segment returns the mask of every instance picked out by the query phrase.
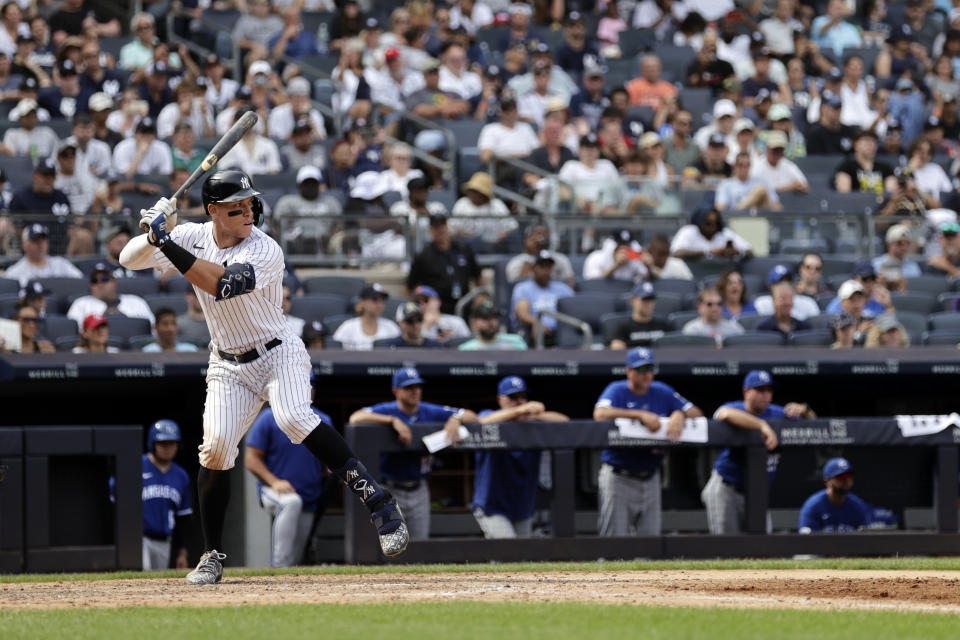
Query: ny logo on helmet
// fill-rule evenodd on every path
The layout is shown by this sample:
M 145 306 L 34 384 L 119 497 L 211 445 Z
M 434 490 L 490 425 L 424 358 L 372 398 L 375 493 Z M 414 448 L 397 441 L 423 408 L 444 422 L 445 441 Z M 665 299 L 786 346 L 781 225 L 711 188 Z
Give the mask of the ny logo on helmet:
M 251 185 L 249 180 L 246 176 L 242 176 L 240 179 L 240 184 L 243 189 L 247 189 L 251 188 Z

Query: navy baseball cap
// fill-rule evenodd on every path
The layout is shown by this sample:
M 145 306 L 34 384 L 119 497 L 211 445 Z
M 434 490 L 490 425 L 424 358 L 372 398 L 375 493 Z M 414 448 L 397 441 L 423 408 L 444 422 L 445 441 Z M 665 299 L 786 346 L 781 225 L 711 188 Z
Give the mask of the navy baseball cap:
M 722 146 L 726 146 L 726 140 L 725 136 L 721 133 L 714 133 L 709 137 L 708 142 L 708 146 L 714 146 L 718 147 Z
M 642 281 L 633 288 L 632 293 L 632 298 L 648 299 L 652 298 L 656 298 L 656 294 L 653 284 L 647 281 Z
M 790 269 L 784 265 L 776 265 L 768 272 L 767 281 L 767 285 L 770 286 L 777 283 L 786 278 L 792 279 L 792 273 Z
M 523 379 L 517 376 L 509 376 L 504 378 L 499 382 L 497 390 L 499 395 L 509 396 L 518 393 L 525 393 L 527 389 L 525 382 Z
M 20 299 L 32 299 L 44 296 L 50 293 L 39 280 L 34 279 L 27 282 L 26 286 L 20 290 L 19 295 Z
M 870 261 L 863 261 L 856 265 L 853 274 L 854 277 L 858 277 L 863 279 L 868 278 L 876 278 L 876 271 Z
M 414 296 L 424 296 L 432 298 L 439 298 L 439 294 L 434 288 L 427 285 L 418 285 L 414 291 Z
M 360 299 L 368 299 L 379 298 L 384 299 L 389 296 L 387 293 L 379 283 L 373 283 L 363 288 L 359 296 Z
M 750 389 L 766 386 L 771 386 L 774 384 L 771 374 L 764 370 L 752 370 L 744 377 L 743 388 Z
M 853 468 L 849 461 L 842 457 L 837 457 L 831 459 L 826 462 L 823 468 L 823 479 L 826 480 L 835 477 L 844 473 L 853 473 Z
M 396 315 L 396 323 L 407 322 L 415 322 L 423 320 L 423 313 L 420 307 L 417 303 L 410 301 L 406 301 L 397 308 Z
M 839 109 L 842 107 L 842 102 L 841 97 L 831 91 L 824 91 L 822 97 L 822 103 L 834 108 Z
M 856 319 L 849 313 L 844 312 L 836 315 L 832 320 L 832 326 L 835 330 L 839 330 L 849 326 L 855 326 L 857 323 Z
M 410 367 L 397 370 L 393 375 L 392 384 L 392 388 L 404 388 L 408 386 L 419 384 L 424 384 L 424 380 L 420 376 L 419 372 L 415 368 Z
M 654 357 L 652 351 L 646 348 L 639 347 L 629 350 L 626 356 L 626 366 L 630 369 L 634 369 L 645 366 L 654 364 Z
M 34 240 L 38 239 L 40 237 L 49 237 L 49 231 L 48 227 L 40 223 L 33 223 L 24 228 L 22 234 L 25 239 Z

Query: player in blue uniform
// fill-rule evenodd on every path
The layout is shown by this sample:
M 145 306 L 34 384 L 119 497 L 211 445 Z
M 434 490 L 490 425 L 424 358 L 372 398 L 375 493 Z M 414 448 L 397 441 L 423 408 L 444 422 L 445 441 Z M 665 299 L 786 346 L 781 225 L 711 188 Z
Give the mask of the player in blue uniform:
M 792 402 L 784 406 L 773 404 L 773 379 L 768 371 L 754 370 L 747 373 L 743 383 L 743 400 L 726 403 L 717 409 L 713 417 L 717 420 L 722 420 L 735 427 L 760 431 L 769 452 L 767 466 L 769 483 L 773 482 L 780 455 L 777 451 L 778 437 L 767 421 L 787 419 L 816 418 L 816 414 L 808 404 Z M 719 454 L 710 477 L 701 493 L 701 498 L 706 507 L 709 531 L 713 534 L 738 534 L 744 529 L 745 506 L 744 487 L 745 451 L 741 448 L 726 448 Z M 772 529 L 768 518 L 767 529 Z
M 823 469 L 823 477 L 826 488 L 808 498 L 801 509 L 799 517 L 799 533 L 824 532 L 852 532 L 871 525 L 873 509 L 869 504 L 850 492 L 853 485 L 853 469 L 849 462 L 841 457 L 829 459 Z
M 509 451 L 501 452 L 477 451 L 476 456 L 473 505 L 474 515 L 486 538 L 504 538 L 527 537 L 531 535 L 541 456 L 541 451 Z M 526 383 L 521 377 L 509 376 L 499 382 L 497 399 L 500 410 L 484 410 L 479 415 L 480 422 L 487 423 L 520 421 L 565 422 L 569 420 L 568 416 L 554 411 L 548 411 L 543 403 L 528 400 Z
M 178 451 L 181 435 L 177 422 L 170 420 L 159 420 L 150 427 L 147 444 L 149 452 L 142 456 L 142 494 L 144 527 L 142 556 L 144 570 L 163 570 L 168 568 L 171 554 L 171 542 L 176 551 L 175 568 L 180 569 L 188 568 L 187 551 L 184 541 L 184 529 L 192 511 L 190 482 L 186 471 L 173 461 Z
M 272 409 L 268 408 L 256 418 L 247 438 L 244 462 L 247 470 L 257 477 L 260 503 L 273 517 L 271 566 L 292 566 L 301 562 L 309 535 L 313 527 L 314 517 L 322 497 L 324 464 L 306 448 L 292 443 L 276 423 Z M 323 425 L 333 425 L 331 417 L 311 406 L 314 413 L 321 418 Z M 315 398 L 316 377 L 311 371 L 312 398 Z
M 603 450 L 598 481 L 600 510 L 598 529 L 601 536 L 661 535 L 661 493 L 660 468 L 664 451 L 659 448 L 614 448 Z M 672 439 L 678 439 L 686 418 L 703 417 L 702 411 L 668 385 L 654 381 L 654 355 L 647 348 L 633 348 L 626 355 L 626 380 L 610 383 L 603 392 L 594 407 L 593 418 L 598 421 L 627 418 L 639 421 L 653 433 L 661 429 L 660 417 L 669 417 L 667 435 Z
M 452 444 L 459 441 L 458 428 L 465 422 L 477 422 L 478 418 L 474 411 L 422 402 L 424 382 L 416 368 L 403 368 L 395 372 L 392 382 L 392 391 L 396 401 L 381 403 L 358 410 L 350 416 L 349 423 L 377 423 L 391 426 L 397 433 L 401 444 L 408 445 L 412 443 L 412 433 L 407 425 L 425 423 L 442 423 Z M 426 479 L 431 470 L 433 457 L 418 452 L 381 454 L 380 462 L 383 481 L 397 500 L 405 517 L 411 539 L 425 539 L 429 537 L 430 521 L 430 497 Z

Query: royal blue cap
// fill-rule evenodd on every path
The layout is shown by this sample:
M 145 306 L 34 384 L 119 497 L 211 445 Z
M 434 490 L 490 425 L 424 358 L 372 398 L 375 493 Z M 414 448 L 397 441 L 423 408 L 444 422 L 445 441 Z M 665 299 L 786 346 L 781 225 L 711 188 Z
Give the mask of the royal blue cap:
M 414 295 L 422 295 L 433 298 L 438 298 L 440 297 L 438 293 L 434 288 L 427 285 L 418 285 L 414 291 Z
M 649 281 L 642 281 L 633 288 L 632 293 L 632 297 L 641 299 L 656 298 L 656 293 L 654 287 Z
M 788 276 L 792 281 L 792 274 L 790 269 L 783 265 L 776 265 L 768 272 L 767 281 L 767 285 L 770 286 L 779 282 Z
M 630 350 L 626 356 L 626 364 L 627 368 L 633 369 L 652 364 L 654 363 L 654 357 L 652 351 L 646 348 L 639 347 Z
M 744 380 L 743 387 L 747 389 L 751 389 L 763 386 L 771 386 L 774 384 L 771 374 L 764 370 L 755 370 L 748 372 Z
M 823 468 L 823 479 L 826 480 L 837 476 L 844 473 L 853 473 L 853 468 L 849 461 L 841 457 L 836 457 L 827 461 Z
M 392 388 L 403 388 L 411 385 L 420 384 L 424 384 L 424 380 L 420 376 L 419 372 L 415 368 L 410 367 L 400 369 L 394 373 L 392 383 Z
M 513 394 L 526 392 L 527 388 L 524 380 L 517 376 L 508 376 L 501 380 L 498 385 L 498 394 L 508 396 Z

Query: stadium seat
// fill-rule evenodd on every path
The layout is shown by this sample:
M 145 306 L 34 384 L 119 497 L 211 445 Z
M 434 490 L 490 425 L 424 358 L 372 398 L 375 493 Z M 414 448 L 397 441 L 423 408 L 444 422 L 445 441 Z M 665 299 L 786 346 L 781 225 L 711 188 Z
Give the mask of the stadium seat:
M 643 52 L 651 50 L 657 43 L 656 33 L 651 29 L 628 29 L 619 33 L 618 44 L 620 48 L 623 58 L 631 58 Z
M 65 316 L 53 315 L 46 315 L 41 321 L 39 331 L 42 335 L 53 341 L 60 337 L 67 336 L 76 337 L 79 332 L 77 324 L 75 321 Z
M 816 194 L 806 193 L 783 192 L 778 194 L 780 198 L 784 213 L 789 214 L 811 214 L 820 212 L 820 197 Z
M 897 319 L 904 327 L 909 335 L 911 344 L 920 344 L 922 340 L 922 333 L 928 329 L 928 323 L 926 314 L 909 311 L 903 311 L 898 309 L 895 315 Z
M 32 183 L 33 165 L 30 157 L 20 156 L 0 156 L 0 167 L 7 176 L 7 184 L 14 187 L 20 185 L 25 186 Z
M 807 318 L 807 322 L 815 329 L 831 329 L 833 320 L 835 314 L 821 313 L 821 314 Z
M 691 113 L 695 128 L 712 120 L 712 109 L 715 99 L 710 88 L 688 87 L 680 88 L 679 95 L 679 99 L 683 108 Z
M 741 274 L 745 287 L 748 298 L 752 298 L 761 293 L 766 289 L 765 284 L 765 278 L 755 274 Z M 702 278 L 699 282 L 699 289 L 715 288 L 719 279 L 719 274 Z
M 444 205 L 448 212 L 451 211 L 459 196 L 458 196 L 457 192 L 451 189 L 447 190 L 436 189 L 429 192 L 428 201 L 435 201 Z
M 682 330 L 683 326 L 689 321 L 699 317 L 699 312 L 695 311 L 680 311 L 678 312 L 670 313 L 667 318 L 671 325 L 678 331 Z
M 62 336 L 53 341 L 55 346 L 56 351 L 63 352 L 69 352 L 79 343 L 79 334 L 72 336 Z M 126 339 L 116 336 L 108 336 L 108 346 L 120 349 L 126 349 L 127 345 Z
M 792 269 L 796 264 L 797 260 L 797 256 L 793 255 L 778 255 L 761 256 L 754 257 L 744 261 L 741 266 L 741 273 L 745 275 L 750 274 L 758 276 L 764 284 L 764 291 L 766 288 L 766 279 L 769 272 L 774 266 L 780 265 L 784 265 Z M 763 291 L 753 291 L 753 295 L 759 295 Z
M 696 293 L 698 289 L 696 282 L 692 280 L 669 278 L 664 278 L 657 280 L 651 281 L 658 296 L 664 293 L 670 293 L 677 294 L 681 296 L 692 293 Z
M 911 293 L 891 292 L 891 299 L 893 306 L 899 311 L 907 311 L 925 314 L 934 312 L 938 304 L 936 295 L 929 293 Z
M 116 336 L 126 339 L 134 336 L 150 334 L 152 330 L 151 322 L 144 318 L 134 318 L 125 316 L 118 314 L 110 314 L 106 316 L 109 326 L 109 333 L 111 337 Z
M 392 321 L 395 321 L 396 312 L 400 305 L 407 301 L 407 298 L 399 297 L 388 297 L 385 301 L 383 317 Z
M 958 305 L 958 301 L 960 301 L 960 294 L 952 292 L 946 292 L 948 293 L 943 293 L 938 296 L 938 309 L 942 311 L 957 311 Z
M 600 319 L 601 331 L 601 336 L 603 344 L 608 345 L 619 328 L 629 322 L 632 312 L 616 312 L 603 314 Z
M 464 336 L 452 338 L 445 340 L 443 344 L 445 348 L 450 349 L 458 349 L 460 345 L 461 345 L 473 339 L 474 336 Z
M 734 335 L 723 339 L 723 347 L 756 347 L 781 346 L 785 344 L 784 336 L 781 333 L 772 331 L 758 331 L 756 332 L 749 332 L 739 335 Z
M 48 291 L 55 293 L 64 297 L 86 295 L 90 293 L 89 282 L 86 278 L 49 277 L 38 279 Z
M 617 295 L 629 292 L 633 289 L 634 285 L 631 281 L 612 279 L 614 278 L 598 278 L 596 279 L 576 280 L 575 286 L 576 291 L 580 293 L 588 293 Z
M 442 119 L 437 122 L 440 126 L 451 131 L 459 147 L 475 147 L 478 141 L 480 133 L 487 122 L 464 118 L 455 120 L 449 119 Z
M 130 294 L 142 297 L 159 293 L 160 289 L 160 285 L 159 280 L 151 277 L 138 277 L 122 278 L 117 279 L 117 290 L 119 294 Z
M 696 51 L 691 47 L 660 43 L 655 47 L 655 52 L 661 61 L 664 79 L 669 81 L 683 83 L 687 82 L 687 69 L 696 57 Z
M 488 26 L 476 31 L 477 45 L 485 44 L 489 51 L 493 52 L 498 50 L 501 39 L 508 35 L 510 31 L 510 26 L 496 26 L 492 27 Z
M 322 320 L 326 334 L 327 335 L 332 336 L 340 325 L 347 320 L 357 316 L 354 315 L 356 314 L 349 313 L 345 314 L 340 314 L 324 317 Z
M 479 150 L 474 146 L 462 147 L 457 150 L 456 157 L 456 173 L 458 184 L 462 184 L 468 181 L 475 172 L 486 171 L 486 167 L 482 163 L 479 158 Z
M 0 294 L 19 294 L 20 288 L 19 281 L 11 278 L 0 278 Z
M 16 306 L 19 301 L 19 296 L 16 294 L 4 294 L 0 293 L 0 318 L 12 318 L 14 315 L 16 310 Z
M 716 348 L 716 341 L 708 336 L 690 335 L 686 335 L 680 332 L 669 332 L 659 338 L 654 340 L 653 346 L 657 348 L 678 347 L 701 347 Z
M 752 331 L 756 326 L 760 322 L 769 316 L 763 316 L 752 314 L 748 315 L 744 315 L 738 318 L 737 321 L 745 330 Z
M 179 315 L 187 311 L 187 304 L 183 294 L 179 294 L 157 293 L 159 294 L 145 295 L 144 299 L 150 307 L 151 311 L 155 314 L 162 308 L 169 308 Z
M 342 342 L 333 339 L 329 337 L 324 337 L 324 350 L 343 350 L 343 346 Z
M 306 293 L 311 294 L 337 294 L 346 297 L 348 300 L 357 297 L 366 285 L 366 281 L 362 277 L 354 276 L 315 276 L 304 279 L 303 283 Z
M 922 344 L 927 345 L 949 345 L 960 346 L 960 331 L 956 330 L 935 330 L 931 331 L 923 332 L 922 337 Z
M 167 278 L 163 281 L 161 286 L 162 290 L 168 293 L 177 293 L 182 295 L 189 288 L 193 285 L 184 277 L 180 275 L 176 275 Z
M 601 316 L 616 312 L 616 300 L 614 296 L 598 293 L 579 293 L 575 296 L 563 298 L 557 301 L 557 311 L 568 314 L 586 322 L 590 325 L 595 335 L 599 337 L 601 333 Z
M 797 256 L 812 252 L 822 254 L 829 251 L 829 245 L 826 239 L 817 237 L 812 237 L 805 239 L 787 238 L 781 240 L 778 246 L 779 253 L 793 256 Z
M 789 336 L 788 341 L 789 345 L 794 346 L 828 346 L 832 344 L 834 340 L 832 331 L 828 329 L 814 329 L 806 331 L 798 331 Z
M 132 351 L 142 351 L 143 347 L 156 341 L 155 337 L 146 333 L 145 335 L 132 336 L 126 341 L 128 349 Z
M 322 320 L 326 317 L 347 313 L 349 309 L 349 298 L 339 294 L 309 294 L 304 296 L 294 297 L 291 302 L 291 309 L 290 314 L 310 322 L 314 320 Z
M 100 51 L 112 55 L 115 59 L 119 60 L 121 48 L 134 39 L 129 35 L 122 35 L 120 36 L 100 36 L 98 39 Z
M 820 256 L 823 263 L 823 270 L 822 277 L 838 276 L 839 275 L 848 276 L 852 273 L 857 261 L 846 257 L 830 256 Z
M 938 295 L 950 291 L 952 283 L 943 276 L 933 275 L 921 275 L 921 276 L 906 279 L 908 293 L 929 293 Z
M 876 60 L 881 49 L 874 46 L 867 47 L 848 47 L 843 49 L 842 57 L 844 60 L 853 55 L 861 57 L 863 64 L 863 76 L 873 75 L 873 70 Z
M 927 318 L 930 329 L 934 331 L 942 331 L 946 330 L 953 331 L 960 331 L 960 313 L 949 311 L 947 312 L 939 312 L 930 314 Z

